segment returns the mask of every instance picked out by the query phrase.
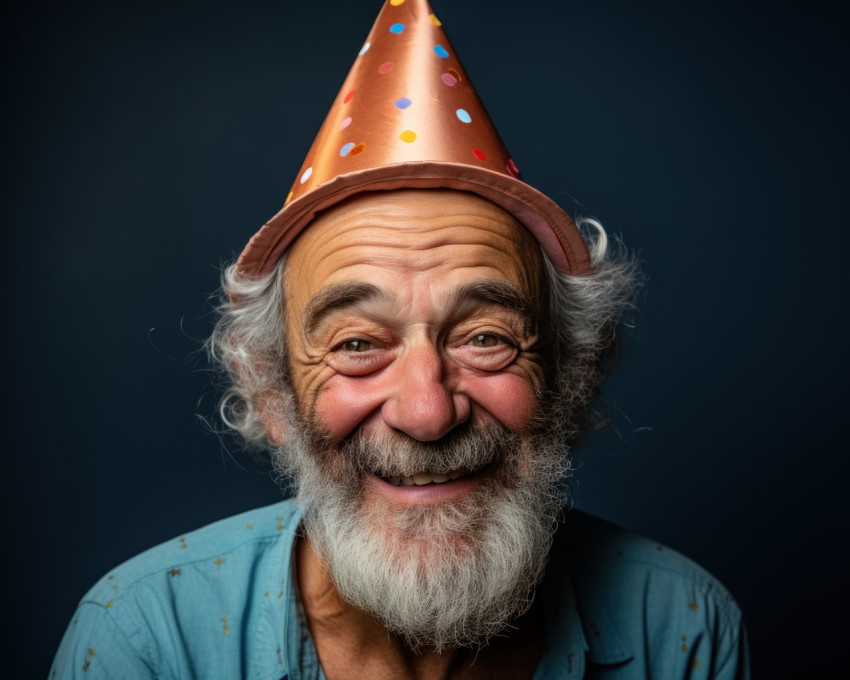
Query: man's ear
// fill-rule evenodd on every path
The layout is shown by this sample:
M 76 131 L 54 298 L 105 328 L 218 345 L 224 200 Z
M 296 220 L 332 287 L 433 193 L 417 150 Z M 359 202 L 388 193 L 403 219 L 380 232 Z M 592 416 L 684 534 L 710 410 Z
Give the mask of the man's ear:
M 257 410 L 267 438 L 274 445 L 283 445 L 287 434 L 286 415 L 286 403 L 284 398 L 278 393 L 266 390 L 255 394 L 252 399 L 254 406 Z M 243 370 L 240 362 L 234 361 L 233 366 L 242 379 L 243 384 L 250 385 L 253 381 L 252 377 L 249 372 Z
M 285 401 L 281 395 L 270 392 L 265 392 L 258 397 L 255 404 L 268 439 L 273 445 L 284 445 L 287 433 L 286 416 L 286 406 Z

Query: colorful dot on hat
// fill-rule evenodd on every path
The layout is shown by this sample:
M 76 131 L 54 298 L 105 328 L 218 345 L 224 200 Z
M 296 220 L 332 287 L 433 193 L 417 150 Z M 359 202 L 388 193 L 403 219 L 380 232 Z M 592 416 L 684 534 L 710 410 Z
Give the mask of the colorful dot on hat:
M 384 62 L 379 66 L 378 70 L 380 74 L 385 74 L 389 72 L 393 69 L 393 62 Z
M 465 123 L 471 123 L 471 116 L 466 110 L 461 108 L 456 111 L 456 116 L 457 114 L 458 119 Z
M 514 177 L 518 177 L 520 173 L 513 159 L 509 159 L 506 166 L 507 171 L 510 175 Z
M 417 137 L 416 133 L 410 130 L 406 130 L 399 135 L 399 139 L 404 142 L 409 143 L 413 142 Z
M 390 0 L 390 4 L 393 6 L 398 6 L 404 3 L 405 0 Z
M 350 142 L 342 146 L 340 150 L 340 156 L 345 157 L 352 150 L 355 145 L 354 143 Z
M 349 153 L 352 157 L 361 155 L 365 151 L 366 147 L 366 143 L 360 143 L 352 147 Z
M 371 42 L 366 42 L 362 47 L 360 51 L 359 50 L 359 55 L 363 55 L 364 54 L 368 51 L 371 46 Z
M 457 83 L 457 79 L 453 77 L 450 73 L 445 73 L 440 77 L 444 83 L 449 86 L 453 86 Z
M 300 179 L 300 183 L 303 184 L 311 177 L 313 171 L 312 166 L 306 169 L 302 175 Z
M 463 81 L 462 80 L 462 78 L 458 71 L 453 68 L 449 68 L 448 70 L 448 74 L 455 78 L 457 82 Z
M 449 54 L 446 49 L 442 46 L 437 44 L 434 48 L 435 53 L 442 58 L 448 58 Z
M 432 13 L 429 17 L 430 20 L 433 25 L 438 27 L 442 25 L 441 21 L 436 17 L 436 15 Z
M 349 116 L 342 120 L 339 125 L 339 129 L 342 130 L 346 128 L 351 124 L 352 120 L 353 119 Z
M 403 23 L 398 23 L 391 25 L 389 31 L 395 34 L 399 34 L 402 33 L 405 27 Z
M 352 90 L 346 94 L 343 101 L 344 103 L 348 103 L 354 96 L 356 92 L 356 90 Z
M 478 148 L 473 148 L 472 151 L 475 156 L 478 160 L 486 160 L 486 156 L 485 152 Z
M 290 191 L 287 196 L 285 201 L 284 205 L 287 205 L 290 201 L 291 200 L 293 195 L 293 191 Z
M 412 103 L 411 99 L 403 97 L 395 101 L 395 106 L 400 109 L 405 109 L 409 107 Z

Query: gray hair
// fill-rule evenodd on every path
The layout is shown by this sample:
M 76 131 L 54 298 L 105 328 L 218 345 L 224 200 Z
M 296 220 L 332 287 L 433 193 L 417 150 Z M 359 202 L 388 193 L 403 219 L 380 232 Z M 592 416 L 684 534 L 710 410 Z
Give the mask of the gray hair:
M 563 434 L 573 440 L 581 433 L 587 409 L 595 397 L 606 372 L 606 359 L 613 351 L 622 314 L 631 308 L 643 281 L 638 259 L 627 251 L 619 240 L 611 241 L 600 223 L 592 218 L 580 218 L 576 221 L 588 245 L 592 274 L 585 276 L 573 276 L 559 272 L 541 250 L 548 297 L 547 314 L 540 327 L 548 333 L 552 366 L 549 375 L 553 376 L 545 390 L 564 423 L 572 424 Z M 224 389 L 219 406 L 221 420 L 248 448 L 266 450 L 270 448 L 257 406 L 260 396 L 276 395 L 282 400 L 288 380 L 288 362 L 285 337 L 285 304 L 284 293 L 286 260 L 285 255 L 271 271 L 260 277 L 247 277 L 232 264 L 223 270 L 217 323 L 205 346 L 210 362 L 222 372 Z

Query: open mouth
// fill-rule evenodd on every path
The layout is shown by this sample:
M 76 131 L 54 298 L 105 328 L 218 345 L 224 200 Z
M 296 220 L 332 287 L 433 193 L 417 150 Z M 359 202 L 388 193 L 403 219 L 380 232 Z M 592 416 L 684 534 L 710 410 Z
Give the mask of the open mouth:
M 489 467 L 488 465 L 472 471 L 466 470 L 460 470 L 447 473 L 418 472 L 412 475 L 407 476 L 383 475 L 378 475 L 381 479 L 390 484 L 397 487 L 404 487 L 436 485 L 445 484 L 449 482 L 473 476 L 479 474 Z

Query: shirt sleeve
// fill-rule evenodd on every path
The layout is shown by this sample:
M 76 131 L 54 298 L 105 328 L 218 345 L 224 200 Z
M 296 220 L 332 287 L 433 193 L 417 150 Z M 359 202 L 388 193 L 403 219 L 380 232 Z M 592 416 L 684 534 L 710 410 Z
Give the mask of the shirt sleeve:
M 50 672 L 49 680 L 90 680 L 116 678 L 131 680 L 151 679 L 157 677 L 152 665 L 139 650 L 139 634 L 130 634 L 136 638 L 134 645 L 128 636 L 117 624 L 103 605 L 83 602 L 78 608 L 62 639 Z
M 750 669 L 748 643 L 746 629 L 743 623 L 741 622 L 736 633 L 725 648 L 719 651 L 718 657 L 721 659 L 713 680 L 750 680 Z

